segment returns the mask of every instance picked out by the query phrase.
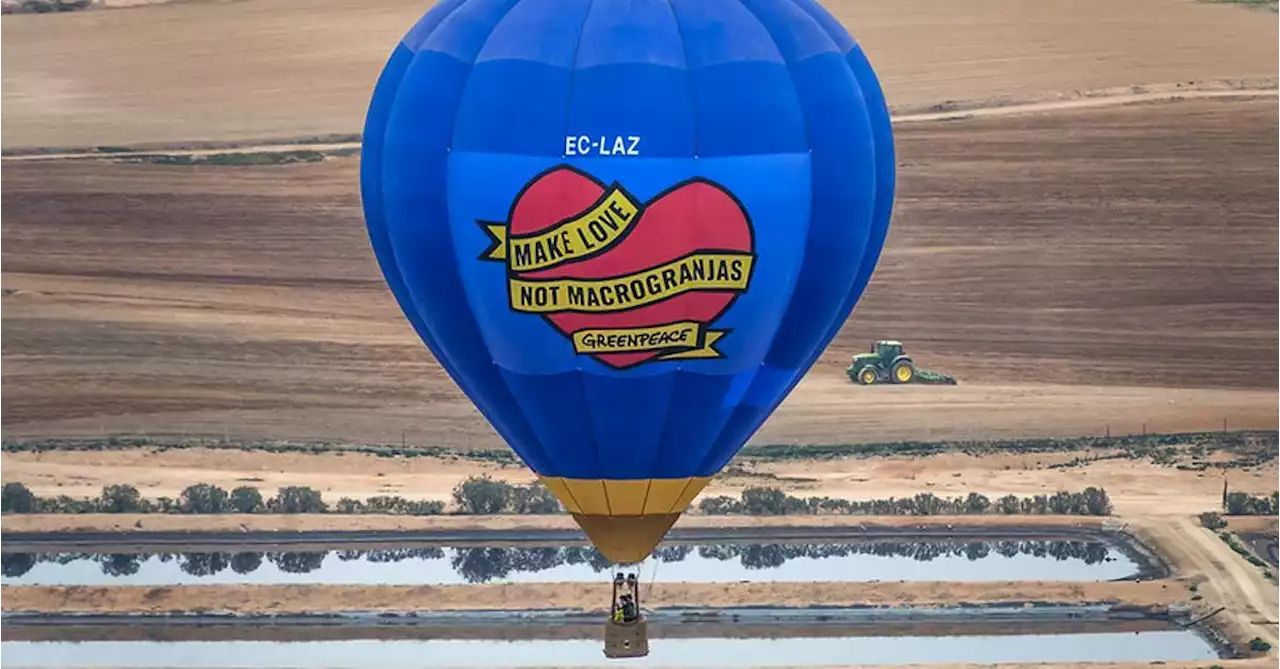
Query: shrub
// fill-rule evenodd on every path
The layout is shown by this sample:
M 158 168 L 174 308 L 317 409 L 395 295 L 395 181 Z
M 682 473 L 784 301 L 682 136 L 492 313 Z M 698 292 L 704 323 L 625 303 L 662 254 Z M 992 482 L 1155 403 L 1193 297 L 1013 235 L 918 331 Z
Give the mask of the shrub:
M 34 495 L 24 484 L 17 482 L 4 483 L 0 496 L 0 509 L 5 513 L 33 513 L 36 509 L 36 499 Z
M 701 499 L 698 507 L 700 512 L 707 515 L 726 515 L 742 513 L 743 506 L 740 500 L 727 496 L 717 496 Z
M 1205 512 L 1198 515 L 1199 519 L 1203 527 L 1213 530 L 1217 530 L 1227 527 L 1227 522 L 1221 515 L 1216 512 Z
M 180 507 L 175 499 L 165 496 L 157 497 L 153 504 L 153 510 L 158 513 L 176 513 L 180 512 Z
M 260 512 L 264 507 L 264 502 L 261 494 L 256 488 L 248 486 L 241 486 L 232 490 L 229 498 L 229 502 L 231 509 L 238 513 L 248 514 Z
M 335 508 L 336 512 L 342 514 L 360 514 L 365 512 L 366 507 L 361 501 L 351 498 L 343 497 L 336 503 Z
M 142 498 L 137 488 L 131 485 L 109 485 L 103 487 L 101 495 L 97 503 L 98 511 L 105 513 L 143 513 L 149 511 L 149 505 Z
M 182 513 L 191 514 L 214 514 L 226 512 L 229 508 L 227 492 L 219 487 L 211 484 L 202 483 L 189 486 L 183 490 L 179 498 L 179 508 Z
M 422 500 L 409 502 L 406 508 L 406 514 L 415 516 L 438 515 L 444 513 L 444 503 L 437 500 Z
M 276 497 L 272 499 L 268 505 L 269 510 L 279 513 L 293 514 L 302 513 L 322 513 L 326 511 L 328 506 L 324 503 L 320 492 L 309 487 L 303 486 L 289 486 L 280 488 Z
M 487 476 L 472 476 L 458 484 L 453 491 L 453 499 L 462 513 L 471 514 L 499 514 L 509 506 L 513 495 L 513 486 L 505 482 L 493 480 Z

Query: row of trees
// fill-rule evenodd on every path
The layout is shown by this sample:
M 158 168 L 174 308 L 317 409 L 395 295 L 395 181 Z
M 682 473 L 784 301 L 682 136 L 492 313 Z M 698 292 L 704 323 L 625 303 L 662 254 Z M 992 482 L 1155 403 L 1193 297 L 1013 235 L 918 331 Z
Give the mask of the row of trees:
M 250 513 L 317 513 L 419 515 L 437 515 L 445 512 L 444 502 L 429 500 L 411 500 L 398 496 L 377 496 L 362 500 L 344 497 L 331 507 L 316 489 L 304 486 L 285 486 L 269 499 L 252 486 L 240 486 L 228 492 L 218 486 L 202 483 L 186 487 L 178 498 L 160 497 L 153 500 L 143 498 L 133 485 L 105 485 L 99 498 L 37 497 L 24 484 L 13 482 L 3 485 L 2 501 L 4 513 L 180 513 L 189 514 Z M 975 492 L 963 497 L 942 497 L 926 492 L 910 497 L 853 501 L 829 497 L 794 497 L 775 487 L 753 487 L 745 489 L 740 498 L 721 496 L 702 499 L 697 510 L 708 515 L 744 514 L 749 515 L 925 515 L 1022 514 L 1109 515 L 1112 507 L 1104 489 L 1092 487 L 1073 493 L 1060 491 L 1052 495 L 1016 496 L 1011 494 L 994 500 Z M 561 512 L 562 506 L 552 493 L 541 484 L 515 485 L 485 477 L 471 477 L 458 484 L 452 492 L 456 514 L 552 514 Z M 1259 498 L 1262 502 L 1274 504 L 1273 498 Z
M 37 497 L 21 482 L 4 483 L 0 498 L 4 513 L 163 513 L 182 514 L 261 513 L 284 514 L 315 513 L 414 515 L 437 515 L 445 513 L 445 503 L 437 500 L 412 500 L 399 496 L 381 495 L 362 500 L 345 497 L 330 506 L 319 491 L 306 486 L 290 486 L 279 488 L 275 496 L 266 499 L 259 490 L 251 486 L 241 486 L 228 491 L 216 485 L 201 483 L 189 486 L 177 497 L 144 498 L 133 485 L 107 485 L 97 498 L 74 498 L 69 496 Z M 482 477 L 472 477 L 459 484 L 452 493 L 458 514 L 548 514 L 561 512 L 561 506 L 552 493 L 540 484 L 521 486 Z
M 1111 504 L 1104 489 L 1092 487 L 1073 493 L 1060 491 L 1052 495 L 1017 496 L 1009 495 L 993 500 L 979 493 L 970 493 L 966 496 L 942 497 L 929 493 L 921 493 L 911 497 L 865 500 L 856 501 L 829 497 L 794 497 L 775 487 L 752 487 L 744 490 L 740 498 L 721 496 L 705 498 L 698 505 L 700 512 L 710 515 L 744 514 L 751 515 L 806 515 L 821 514 L 844 515 L 918 515 L 1047 514 L 1103 516 L 1111 514 Z

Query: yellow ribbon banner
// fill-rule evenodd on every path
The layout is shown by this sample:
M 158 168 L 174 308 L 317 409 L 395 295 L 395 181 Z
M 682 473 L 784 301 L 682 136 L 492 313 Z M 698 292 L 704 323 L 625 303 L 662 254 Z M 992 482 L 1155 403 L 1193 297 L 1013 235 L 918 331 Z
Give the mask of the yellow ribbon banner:
M 640 217 L 642 206 L 616 183 L 598 202 L 585 212 L 559 223 L 550 229 L 531 235 L 509 237 L 506 223 L 482 223 L 483 228 L 491 236 L 492 244 L 482 257 L 491 260 L 506 260 L 512 272 L 519 272 L 546 269 L 603 252 L 622 238 Z
M 644 327 L 609 329 L 585 329 L 573 333 L 572 338 L 575 354 L 593 354 L 668 351 L 657 359 L 663 360 L 684 359 L 717 358 L 722 355 L 712 346 L 727 333 L 723 331 L 708 331 L 705 324 L 694 321 L 682 321 L 674 323 Z
M 623 311 L 656 303 L 687 292 L 713 290 L 737 291 L 746 290 L 754 259 L 751 254 L 739 252 L 698 252 L 661 265 L 623 276 L 601 279 L 509 279 L 509 294 L 512 308 L 518 312 L 544 314 L 561 312 L 604 313 Z

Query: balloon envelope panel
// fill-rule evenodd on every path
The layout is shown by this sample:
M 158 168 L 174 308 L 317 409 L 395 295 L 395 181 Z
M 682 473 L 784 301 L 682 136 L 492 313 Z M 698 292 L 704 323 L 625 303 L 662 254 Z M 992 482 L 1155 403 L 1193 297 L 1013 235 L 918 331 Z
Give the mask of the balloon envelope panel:
M 810 0 L 445 0 L 425 15 L 394 51 L 373 94 L 363 140 L 362 191 L 371 241 L 388 284 L 423 341 L 496 429 L 614 559 L 641 558 L 790 391 L 844 322 L 873 271 L 888 225 L 894 181 L 892 140 L 883 96 L 865 57 L 836 21 Z

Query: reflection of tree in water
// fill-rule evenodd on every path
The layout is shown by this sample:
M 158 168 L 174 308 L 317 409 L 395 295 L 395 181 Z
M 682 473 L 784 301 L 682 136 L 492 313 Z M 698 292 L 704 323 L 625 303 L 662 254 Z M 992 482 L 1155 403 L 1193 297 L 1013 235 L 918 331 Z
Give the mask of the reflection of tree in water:
M 696 551 L 700 559 L 720 561 L 737 560 L 749 570 L 776 568 L 793 559 L 819 559 L 857 555 L 870 555 L 928 561 L 944 558 L 962 558 L 973 561 L 996 557 L 1010 558 L 1022 555 L 1059 560 L 1078 560 L 1090 565 L 1114 560 L 1106 543 L 1079 541 L 1013 541 L 979 542 L 918 541 L 841 544 L 755 544 L 664 545 L 657 548 L 652 556 L 662 562 L 682 562 Z M 587 565 L 596 573 L 612 571 L 615 567 L 590 545 L 565 547 L 515 548 L 476 547 L 452 549 L 450 563 L 454 570 L 469 583 L 483 583 L 506 578 L 513 573 L 536 573 L 564 565 Z M 150 556 L 161 562 L 177 561 L 183 572 L 198 577 L 213 575 L 229 567 L 237 574 L 249 574 L 261 566 L 264 554 L 256 552 L 141 555 L 70 553 L 36 554 L 4 554 L 4 575 L 14 579 L 27 573 L 37 562 L 69 563 L 85 559 L 100 563 L 104 575 L 117 576 L 134 575 Z M 442 560 L 446 552 L 437 546 L 369 551 L 337 551 L 338 558 L 343 561 L 363 560 L 374 564 L 416 560 Z M 279 552 L 264 555 L 283 572 L 302 574 L 320 569 L 328 552 Z
M 128 554 L 105 554 L 97 556 L 103 573 L 108 576 L 119 577 L 132 575 L 138 572 L 142 563 L 147 556 Z
M 689 545 L 673 545 L 671 546 L 660 546 L 654 550 L 653 556 L 658 560 L 665 563 L 679 562 L 684 560 L 693 550 L 693 546 Z
M 741 564 L 748 569 L 766 569 L 779 567 L 787 561 L 788 557 L 783 545 L 773 544 L 771 545 L 748 545 L 742 547 L 741 556 Z
M 511 553 L 517 549 L 491 548 L 456 548 L 450 564 L 455 571 L 470 583 L 476 584 L 504 578 L 511 572 Z
M 31 553 L 6 553 L 0 555 L 0 565 L 2 569 L 3 576 L 13 578 L 21 577 L 31 570 L 37 562 L 36 555 Z
M 565 563 L 559 548 L 552 547 L 544 547 L 528 549 L 516 549 L 509 563 L 512 570 L 519 572 L 536 572 L 548 570 Z
M 326 550 L 318 552 L 291 552 L 267 553 L 267 559 L 275 565 L 281 572 L 304 574 L 319 569 L 328 553 Z
M 245 575 L 251 573 L 259 568 L 263 560 L 263 554 L 259 552 L 241 552 L 233 555 L 230 561 L 230 566 L 233 571 L 238 574 Z
M 214 575 L 226 569 L 230 563 L 231 555 L 227 553 L 216 552 L 212 553 L 189 553 L 183 554 L 178 567 L 185 573 L 194 576 L 201 577 Z
M 599 573 L 611 569 L 614 565 L 596 549 L 589 546 L 573 546 L 560 549 L 564 557 L 564 563 L 569 565 L 586 564 L 592 568 L 594 572 Z
M 375 563 L 381 563 L 398 562 L 410 559 L 423 559 L 428 560 L 443 559 L 445 553 L 441 548 L 433 547 L 422 547 L 420 548 L 388 549 L 368 551 L 360 554 L 365 560 Z

